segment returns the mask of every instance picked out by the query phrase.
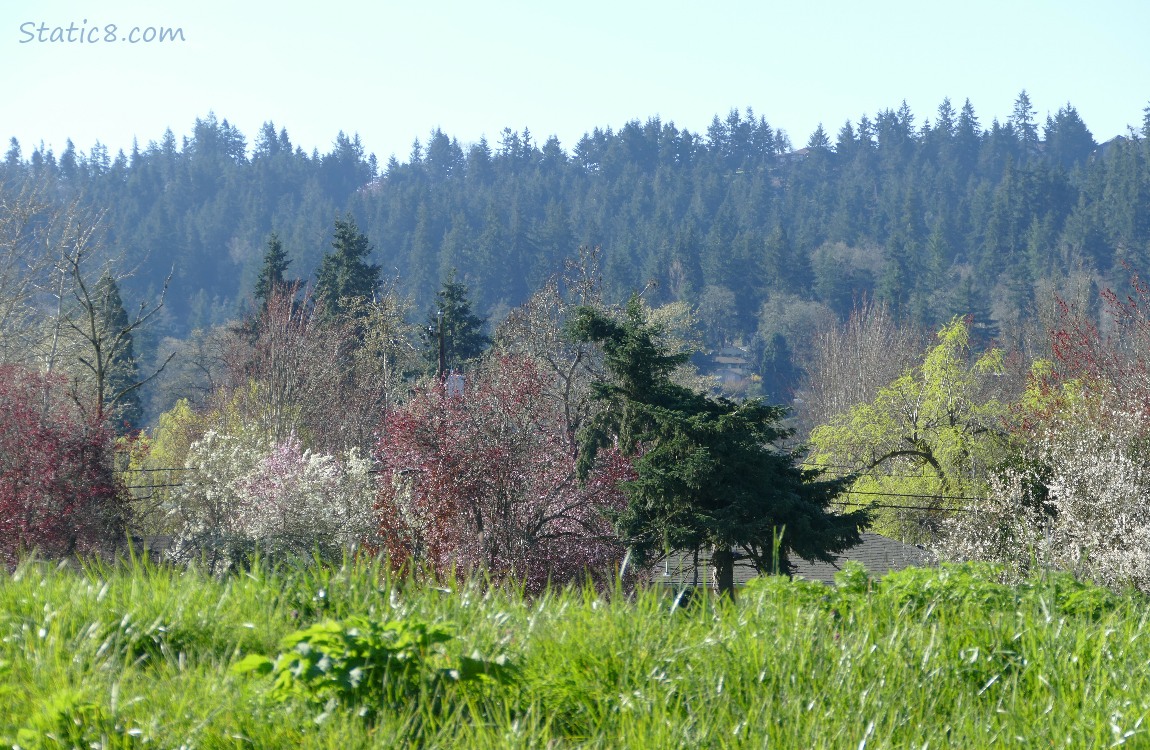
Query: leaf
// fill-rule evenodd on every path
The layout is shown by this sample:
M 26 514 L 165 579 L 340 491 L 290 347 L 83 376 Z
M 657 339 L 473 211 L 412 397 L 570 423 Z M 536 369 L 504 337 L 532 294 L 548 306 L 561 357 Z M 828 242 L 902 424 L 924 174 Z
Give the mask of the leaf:
M 254 672 L 262 676 L 270 673 L 274 667 L 274 662 L 265 656 L 257 654 L 250 654 L 231 667 L 230 672 L 233 674 L 242 675 Z

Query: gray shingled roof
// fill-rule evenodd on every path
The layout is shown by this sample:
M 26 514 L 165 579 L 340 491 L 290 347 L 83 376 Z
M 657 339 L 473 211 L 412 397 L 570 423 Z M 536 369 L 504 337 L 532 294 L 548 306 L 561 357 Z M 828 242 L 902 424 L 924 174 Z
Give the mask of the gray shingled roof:
M 859 561 L 872 576 L 881 576 L 889 572 L 901 570 L 910 567 L 921 567 L 938 565 L 934 554 L 923 548 L 894 540 L 875 533 L 862 532 L 860 544 L 837 556 L 833 563 L 811 562 L 798 558 L 792 562 L 795 569 L 794 576 L 829 583 L 834 583 L 834 574 L 840 570 L 846 561 Z
M 875 533 L 862 532 L 860 543 L 839 555 L 831 563 L 811 562 L 798 557 L 791 561 L 795 577 L 833 584 L 835 575 L 847 561 L 859 561 L 874 577 L 913 566 L 932 566 L 938 563 L 935 556 L 925 549 L 894 540 Z M 710 586 L 712 581 L 712 569 L 709 563 L 710 551 L 699 551 L 697 570 L 691 553 L 671 553 L 653 570 L 652 583 L 681 587 L 694 585 Z M 738 560 L 735 565 L 734 575 L 736 587 L 742 585 L 758 573 L 749 560 Z

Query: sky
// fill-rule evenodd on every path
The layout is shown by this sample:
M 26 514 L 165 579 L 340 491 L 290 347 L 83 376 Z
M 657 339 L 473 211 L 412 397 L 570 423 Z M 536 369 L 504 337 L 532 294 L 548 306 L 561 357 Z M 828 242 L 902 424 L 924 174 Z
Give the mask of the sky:
M 716 116 L 750 107 L 801 147 L 821 122 L 832 138 L 843 124 L 907 102 L 919 126 L 948 96 L 957 110 L 969 98 L 982 125 L 1008 120 L 1020 91 L 1026 90 L 1040 122 L 1070 102 L 1100 143 L 1140 125 L 1150 96 L 1150 2 L 1135 0 L 1050 1 L 970 0 L 964 3 L 731 0 L 715 4 L 586 0 L 576 3 L 498 0 L 356 3 L 334 0 L 311 4 L 243 0 L 188 0 L 180 4 L 118 0 L 5 0 L 0 6 L 0 139 L 18 138 L 26 158 L 40 141 L 60 154 L 68 137 L 85 153 L 98 141 L 114 152 L 160 139 L 168 127 L 180 138 L 210 112 L 241 129 L 251 146 L 262 123 L 270 120 L 306 150 L 329 151 L 339 132 L 358 133 L 367 152 L 406 161 L 413 143 L 437 128 L 466 146 L 484 137 L 495 147 L 504 128 L 528 129 L 539 143 L 554 134 L 569 152 L 585 132 L 655 117 L 698 133 Z M 162 28 L 182 30 L 182 39 L 146 42 Z

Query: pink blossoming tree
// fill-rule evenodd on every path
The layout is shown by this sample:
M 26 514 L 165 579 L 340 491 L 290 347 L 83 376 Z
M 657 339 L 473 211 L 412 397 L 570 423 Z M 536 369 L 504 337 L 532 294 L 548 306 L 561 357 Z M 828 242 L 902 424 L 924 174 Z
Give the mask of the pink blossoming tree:
M 382 470 L 377 507 L 383 547 L 393 564 L 429 565 L 438 573 L 484 571 L 498 579 L 520 579 L 535 593 L 546 586 L 608 575 L 623 553 L 608 516 L 626 505 L 619 483 L 633 477 L 629 461 L 616 451 L 603 451 L 585 484 L 579 481 L 576 470 L 577 449 L 563 417 L 562 405 L 547 397 L 547 379 L 529 358 L 507 356 L 491 360 L 471 376 L 461 393 L 437 381 L 422 388 L 406 405 L 387 414 L 378 446 L 378 461 Z

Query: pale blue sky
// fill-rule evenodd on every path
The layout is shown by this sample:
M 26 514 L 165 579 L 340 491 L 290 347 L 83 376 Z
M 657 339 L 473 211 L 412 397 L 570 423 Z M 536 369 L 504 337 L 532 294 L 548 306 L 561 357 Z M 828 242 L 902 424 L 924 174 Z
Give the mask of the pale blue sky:
M 485 135 L 494 147 L 503 128 L 529 129 L 540 142 L 553 133 L 569 151 L 584 131 L 657 116 L 694 131 L 703 131 L 714 115 L 751 106 L 800 147 L 821 121 L 832 136 L 844 122 L 907 101 L 920 125 L 948 95 L 957 109 L 969 97 L 983 125 L 1008 118 L 1019 90 L 1027 89 L 1040 121 L 1070 101 L 1100 142 L 1139 125 L 1150 98 L 1150 1 L 1096 0 L 1088 2 L 792 2 L 660 3 L 589 0 L 568 3 L 520 2 L 354 3 L 335 0 L 309 5 L 260 0 L 166 3 L 119 0 L 5 0 L 0 7 L 0 138 L 18 137 L 27 155 L 41 139 L 59 154 L 68 136 L 85 152 L 98 139 L 114 150 L 159 139 L 167 126 L 179 137 L 189 134 L 195 118 L 212 111 L 241 128 L 251 144 L 261 123 L 271 119 L 305 149 L 327 151 L 339 130 L 359 133 L 367 151 L 406 160 L 412 142 L 437 126 L 466 145 Z M 25 22 L 89 30 L 115 23 L 120 40 L 134 27 L 181 27 L 185 43 L 22 43 Z

